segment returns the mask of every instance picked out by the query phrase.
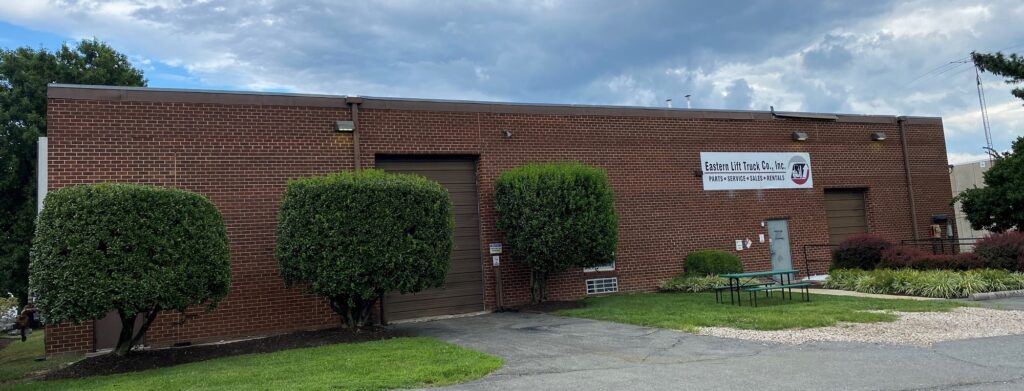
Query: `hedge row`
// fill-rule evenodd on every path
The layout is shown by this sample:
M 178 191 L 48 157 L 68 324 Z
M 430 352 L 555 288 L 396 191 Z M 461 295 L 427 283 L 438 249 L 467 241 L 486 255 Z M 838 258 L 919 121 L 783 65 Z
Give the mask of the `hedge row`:
M 841 243 L 833 252 L 832 269 L 854 269 L 869 270 L 877 268 L 888 268 L 892 269 L 905 268 L 924 270 L 961 270 L 986 269 L 1001 269 L 1013 271 L 1024 271 L 1024 233 L 1016 232 L 993 234 L 977 242 L 973 252 L 954 254 L 936 254 L 914 246 L 897 245 L 880 236 L 867 234 L 853 236 Z

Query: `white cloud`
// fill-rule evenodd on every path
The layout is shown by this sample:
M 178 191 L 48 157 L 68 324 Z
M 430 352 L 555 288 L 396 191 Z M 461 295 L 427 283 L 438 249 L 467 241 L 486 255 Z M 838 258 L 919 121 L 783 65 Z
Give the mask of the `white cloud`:
M 989 156 L 986 154 L 977 154 L 967 153 L 950 152 L 948 155 L 948 164 L 952 164 L 954 165 L 958 164 L 971 163 L 975 162 L 988 160 Z
M 768 109 L 943 116 L 951 155 L 978 153 L 983 142 L 972 73 L 966 64 L 951 66 L 949 71 L 925 73 L 974 50 L 989 51 L 1024 42 L 1024 6 L 1017 0 L 918 0 L 883 2 L 774 4 L 748 3 L 625 2 L 533 1 L 366 1 L 341 4 L 325 0 L 289 1 L 55 0 L 51 1 L 0 1 L 0 20 L 72 38 L 98 37 L 130 55 L 150 75 L 172 83 L 183 79 L 208 85 L 247 89 L 388 96 L 664 106 L 665 98 L 673 98 L 677 107 L 684 107 L 683 94 L 693 94 L 693 107 Z M 991 122 L 998 149 L 1007 149 L 1011 139 L 1024 133 L 1024 109 L 997 77 L 985 75 Z M 160 74 L 158 64 L 181 69 L 186 76 Z M 737 81 L 742 79 L 748 88 L 739 89 Z
M 640 87 L 634 78 L 628 75 L 623 75 L 613 78 L 607 82 L 607 87 L 616 97 L 615 104 L 631 106 L 654 106 L 658 104 L 658 98 L 652 89 Z

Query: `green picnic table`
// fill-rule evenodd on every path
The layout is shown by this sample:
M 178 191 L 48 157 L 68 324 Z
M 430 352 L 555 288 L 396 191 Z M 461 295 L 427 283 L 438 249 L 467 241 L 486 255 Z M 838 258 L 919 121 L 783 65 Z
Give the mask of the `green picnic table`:
M 719 277 L 727 278 L 729 282 L 727 286 L 715 288 L 716 301 L 724 303 L 724 296 L 720 295 L 723 290 L 728 290 L 730 294 L 730 304 L 742 305 L 742 298 L 741 293 L 745 291 L 750 295 L 749 299 L 753 305 L 757 307 L 757 292 L 765 292 L 767 297 L 774 290 L 780 290 L 785 298 L 787 289 L 789 293 L 789 299 L 792 300 L 792 288 L 801 289 L 801 294 L 805 300 L 809 302 L 809 283 L 793 283 L 793 277 L 800 271 L 796 269 L 784 269 L 767 271 L 739 273 L 720 274 Z M 778 282 L 765 283 L 755 279 L 761 277 L 771 277 Z

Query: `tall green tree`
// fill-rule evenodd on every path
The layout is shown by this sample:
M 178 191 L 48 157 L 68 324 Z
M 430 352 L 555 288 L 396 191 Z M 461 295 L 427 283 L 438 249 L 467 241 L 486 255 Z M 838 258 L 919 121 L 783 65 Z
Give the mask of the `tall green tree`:
M 996 232 L 1024 229 L 1024 137 L 1018 137 L 1013 143 L 1011 151 L 997 157 L 993 165 L 984 175 L 984 182 L 987 187 L 967 189 L 953 199 L 962 203 L 962 209 L 974 229 L 985 229 Z
M 0 292 L 14 293 L 23 305 L 27 300 L 29 252 L 35 227 L 36 211 L 36 185 L 37 139 L 46 135 L 47 84 L 53 83 L 137 86 L 146 86 L 146 81 L 141 70 L 134 68 L 125 56 L 101 41 L 94 39 L 81 41 L 73 46 L 65 44 L 57 51 L 24 47 L 13 49 L 0 49 Z
M 1005 55 L 1000 52 L 989 54 L 972 52 L 971 57 L 976 66 L 981 70 L 1005 77 L 1007 84 L 1016 85 L 1024 83 L 1024 56 L 1020 56 L 1016 54 Z M 1018 98 L 1024 99 L 1024 87 L 1017 87 L 1010 92 Z

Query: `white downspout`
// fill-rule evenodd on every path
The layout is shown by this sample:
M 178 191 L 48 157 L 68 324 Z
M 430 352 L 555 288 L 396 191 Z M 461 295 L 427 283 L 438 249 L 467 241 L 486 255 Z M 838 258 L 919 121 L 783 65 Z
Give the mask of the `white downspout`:
M 48 178 L 48 137 L 40 137 L 38 140 L 37 153 L 38 151 L 37 164 L 37 213 L 42 211 L 43 206 L 43 202 L 47 194 Z

